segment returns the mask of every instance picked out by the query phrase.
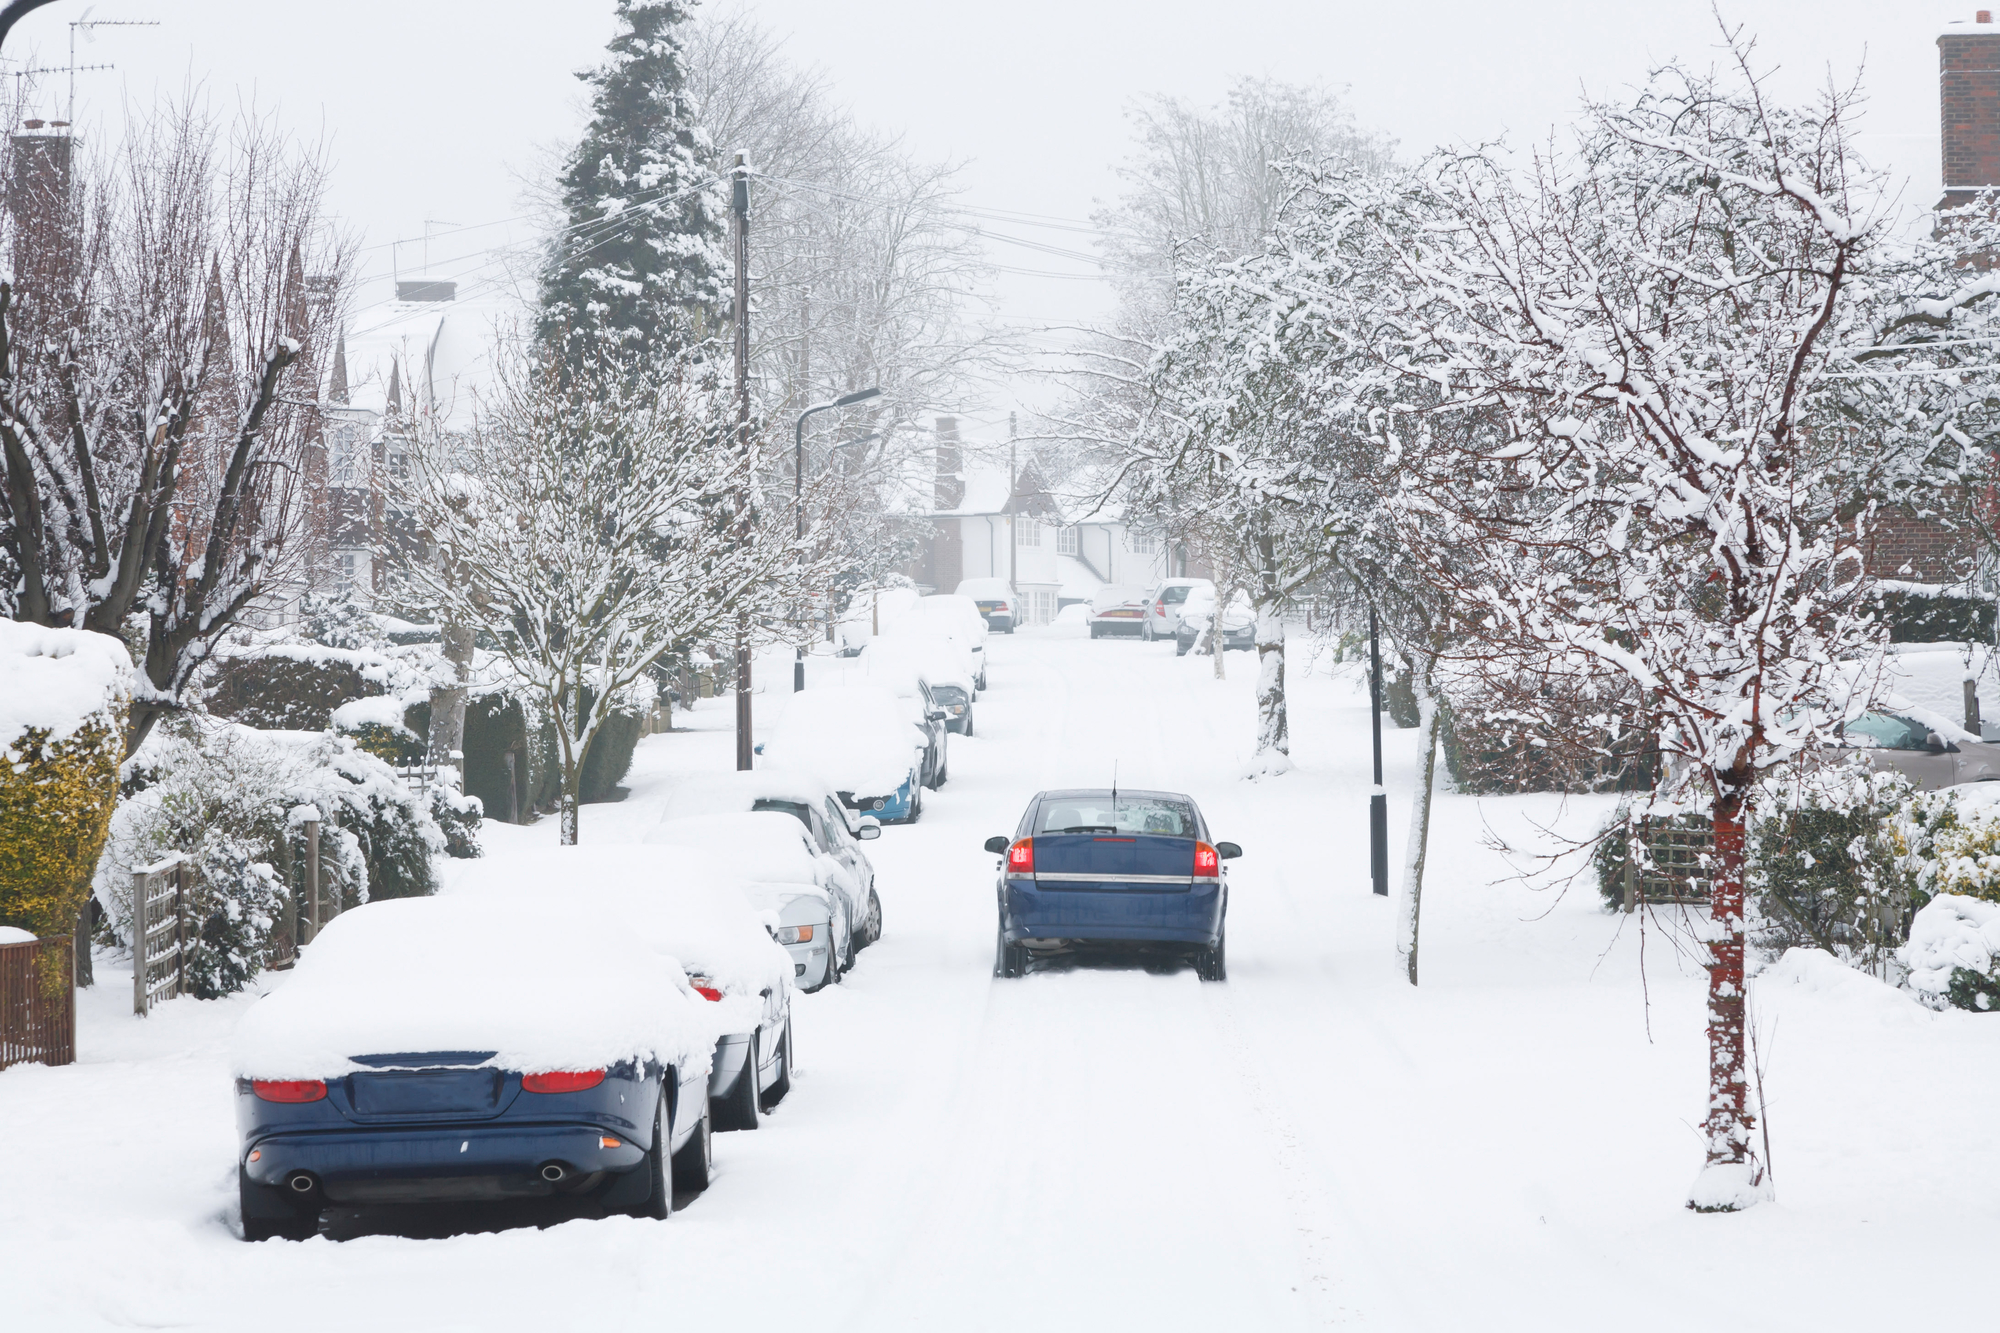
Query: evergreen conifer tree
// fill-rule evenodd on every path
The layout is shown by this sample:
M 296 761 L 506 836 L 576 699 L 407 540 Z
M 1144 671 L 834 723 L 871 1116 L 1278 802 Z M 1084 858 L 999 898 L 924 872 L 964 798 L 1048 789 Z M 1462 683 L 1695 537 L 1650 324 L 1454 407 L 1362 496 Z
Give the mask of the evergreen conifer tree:
M 555 238 L 543 272 L 540 334 L 544 345 L 573 366 L 590 354 L 607 353 L 639 363 L 680 350 L 715 332 L 725 311 L 729 286 L 723 236 L 726 201 L 723 184 L 705 163 L 709 147 L 686 83 L 683 29 L 692 6 L 689 0 L 618 0 L 619 34 L 609 43 L 606 63 L 579 76 L 593 88 L 593 116 L 562 178 L 565 229 Z

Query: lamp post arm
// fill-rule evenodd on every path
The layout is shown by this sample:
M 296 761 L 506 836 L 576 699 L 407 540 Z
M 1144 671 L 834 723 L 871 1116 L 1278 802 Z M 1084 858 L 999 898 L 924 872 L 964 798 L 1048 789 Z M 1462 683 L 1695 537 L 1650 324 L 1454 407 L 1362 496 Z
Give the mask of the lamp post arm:
M 53 2 L 53 0 L 12 0 L 0 12 L 0 46 L 4 46 L 5 41 L 14 26 L 31 12 Z

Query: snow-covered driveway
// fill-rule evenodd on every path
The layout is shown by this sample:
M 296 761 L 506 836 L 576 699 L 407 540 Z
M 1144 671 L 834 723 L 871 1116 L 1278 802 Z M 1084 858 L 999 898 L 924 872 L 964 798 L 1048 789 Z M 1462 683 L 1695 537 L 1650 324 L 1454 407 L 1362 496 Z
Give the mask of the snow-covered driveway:
M 224 1047 L 245 1002 L 174 1001 L 143 1023 L 122 1014 L 130 989 L 110 970 L 86 1000 L 78 1066 L 0 1073 L 0 1328 L 573 1329 L 606 1322 L 651 1328 L 1273 1330 L 1343 1324 L 1399 1330 L 1688 1330 L 1726 1316 L 1758 1328 L 1816 1330 L 1992 1320 L 1984 1273 L 2000 1233 L 2000 1018 L 1930 1014 L 1861 977 L 1760 988 L 1779 1203 L 1736 1217 L 1693 1217 L 1678 1207 L 1695 1167 L 1703 1061 L 1699 978 L 1657 931 L 1646 938 L 1651 1032 L 1632 925 L 1599 913 L 1587 883 L 1561 900 L 1510 882 L 1486 832 L 1528 837 L 1534 820 L 1586 827 L 1604 801 L 1442 799 L 1425 918 L 1425 986 L 1413 992 L 1394 970 L 1389 903 L 1367 893 L 1365 699 L 1346 675 L 1293 661 L 1295 774 L 1256 785 L 1236 777 L 1251 741 L 1250 660 L 1232 655 L 1228 682 L 1161 646 L 1026 633 L 991 640 L 992 685 L 922 821 L 873 842 L 887 931 L 844 986 L 798 1000 L 795 1093 L 758 1133 L 718 1136 L 716 1185 L 669 1222 L 586 1220 L 421 1238 L 349 1218 L 341 1240 L 244 1246 L 229 1232 L 235 1144 Z M 1246 856 L 1232 870 L 1229 983 L 1123 969 L 1080 969 L 993 981 L 993 858 L 980 849 L 1040 786 L 1108 783 L 1115 761 L 1120 785 L 1186 789 Z M 585 808 L 584 840 L 636 841 L 672 784 L 730 764 L 726 700 L 697 713 L 706 730 L 644 741 L 623 803 Z M 1413 757 L 1409 734 L 1388 735 L 1394 847 Z M 490 851 L 554 839 L 554 823 L 490 830 Z

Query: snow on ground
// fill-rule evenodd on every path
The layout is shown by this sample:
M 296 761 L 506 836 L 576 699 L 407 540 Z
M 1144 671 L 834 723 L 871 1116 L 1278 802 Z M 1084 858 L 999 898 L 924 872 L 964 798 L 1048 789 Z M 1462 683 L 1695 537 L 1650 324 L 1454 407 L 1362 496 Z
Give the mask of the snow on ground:
M 2000 1018 L 1928 1011 L 1875 982 L 1798 958 L 1768 973 L 1756 990 L 1778 1201 L 1739 1216 L 1694 1216 L 1679 1206 L 1696 1169 L 1704 1071 L 1701 978 L 1662 931 L 1602 913 L 1587 882 L 1561 896 L 1516 882 L 1488 837 L 1532 843 L 1540 826 L 1587 830 L 1607 800 L 1440 798 L 1418 990 L 1402 983 L 1393 959 L 1391 902 L 1367 892 L 1367 708 L 1351 676 L 1292 663 L 1295 772 L 1253 785 L 1234 776 L 1251 755 L 1253 662 L 1232 654 L 1227 682 L 1163 644 L 1087 639 L 1060 630 L 989 639 L 992 684 L 921 822 L 873 842 L 887 931 L 843 986 L 798 999 L 796 1090 L 759 1132 L 718 1136 L 716 1184 L 672 1219 L 342 1218 L 335 1241 L 243 1245 L 230 1232 L 235 1144 L 226 1046 L 249 1000 L 175 1001 L 137 1021 L 113 964 L 83 1001 L 79 1065 L 0 1073 L 0 1319 L 11 1332 L 106 1327 L 508 1329 L 576 1328 L 600 1305 L 712 1328 L 797 1321 L 836 1330 L 1132 1329 L 1683 1330 L 1724 1318 L 1776 1330 L 1978 1324 L 1993 1316 L 1982 1273 L 2000 1236 Z M 992 834 L 1008 831 L 1037 787 L 1108 782 L 1115 762 L 1121 785 L 1185 789 L 1246 856 L 1232 867 L 1229 983 L 1105 967 L 992 980 Z M 731 766 L 730 702 L 704 701 L 692 732 L 642 741 L 623 802 L 584 808 L 584 840 L 638 842 L 674 786 Z M 1388 733 L 1393 848 L 1415 759 L 1411 734 Z M 493 856 L 554 841 L 554 820 L 488 830 Z M 787 666 L 773 658 L 761 677 L 782 691 Z

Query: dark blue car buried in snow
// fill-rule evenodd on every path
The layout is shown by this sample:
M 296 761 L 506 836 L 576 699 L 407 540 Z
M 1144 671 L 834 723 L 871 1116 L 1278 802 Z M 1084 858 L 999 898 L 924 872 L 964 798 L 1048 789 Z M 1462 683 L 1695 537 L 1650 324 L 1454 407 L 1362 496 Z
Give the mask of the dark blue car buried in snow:
M 1242 855 L 1235 843 L 1213 842 L 1195 801 L 1183 794 L 1148 790 L 1078 789 L 1042 791 L 1030 802 L 1013 838 L 993 837 L 984 846 L 1000 856 L 995 976 L 1024 976 L 1033 959 L 1099 950 L 1175 956 L 1192 961 L 1203 980 L 1225 980 L 1227 882 L 1222 862 Z

